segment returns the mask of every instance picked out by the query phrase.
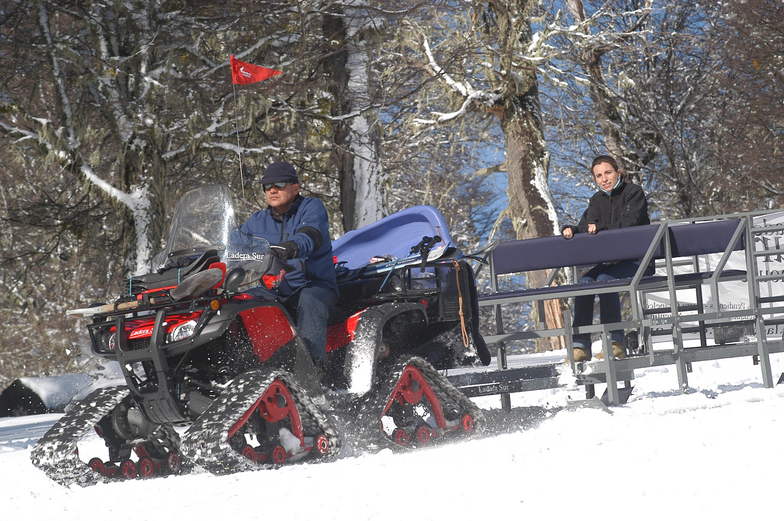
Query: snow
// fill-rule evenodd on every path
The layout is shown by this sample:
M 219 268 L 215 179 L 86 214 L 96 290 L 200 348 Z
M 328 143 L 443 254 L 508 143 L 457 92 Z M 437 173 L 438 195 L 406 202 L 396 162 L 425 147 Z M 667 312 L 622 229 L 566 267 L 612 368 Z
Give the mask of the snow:
M 464 97 L 469 97 L 476 94 L 478 92 L 467 82 L 464 83 L 454 80 L 437 62 L 431 50 L 429 42 L 427 38 L 423 38 L 423 47 L 428 58 L 429 64 L 434 75 L 442 79 L 449 86 Z
M 90 374 L 80 373 L 68 373 L 52 376 L 30 377 L 19 377 L 19 382 L 36 394 L 47 408 L 51 410 L 62 410 L 72 399 L 80 399 L 96 389 L 114 385 L 124 385 L 125 381 L 120 367 L 116 362 L 102 360 L 100 369 L 94 370 Z
M 547 174 L 545 164 L 549 163 L 549 158 L 545 158 L 544 164 L 538 163 L 533 165 L 533 175 L 532 184 L 546 203 L 548 217 L 553 226 L 552 231 L 552 235 L 560 235 L 560 229 L 559 221 L 555 206 L 547 181 Z M 543 136 L 539 134 L 543 151 L 547 149 L 543 142 Z
M 33 378 L 25 377 L 19 378 L 20 382 L 37 394 L 48 408 L 53 409 L 60 409 L 66 405 L 71 399 L 83 390 L 92 386 L 93 380 L 89 375 L 78 373 L 71 373 L 57 376 L 37 377 Z
M 627 405 L 613 408 L 611 413 L 595 408 L 567 408 L 567 399 L 582 399 L 582 391 L 572 386 L 513 395 L 513 412 L 508 416 L 497 409 L 487 410 L 491 431 L 483 438 L 404 453 L 382 452 L 351 457 L 329 463 L 292 465 L 278 470 L 243 473 L 220 477 L 202 473 L 140 481 L 127 481 L 73 489 L 55 485 L 29 463 L 29 448 L 58 415 L 0 419 L 0 462 L 5 470 L 0 481 L 0 504 L 12 505 L 16 515 L 33 519 L 82 520 L 98 515 L 114 521 L 165 519 L 207 520 L 240 517 L 295 520 L 398 520 L 402 518 L 459 520 L 540 516 L 550 519 L 659 519 L 663 516 L 715 520 L 773 516 L 779 507 L 777 473 L 784 461 L 778 446 L 784 431 L 784 421 L 778 416 L 784 407 L 784 386 L 767 389 L 760 384 L 759 369 L 747 358 L 695 363 L 688 392 L 678 390 L 674 367 L 659 367 L 638 371 L 634 392 Z M 784 370 L 784 356 L 773 356 L 775 375 Z M 497 397 L 480 398 L 483 408 L 497 407 Z

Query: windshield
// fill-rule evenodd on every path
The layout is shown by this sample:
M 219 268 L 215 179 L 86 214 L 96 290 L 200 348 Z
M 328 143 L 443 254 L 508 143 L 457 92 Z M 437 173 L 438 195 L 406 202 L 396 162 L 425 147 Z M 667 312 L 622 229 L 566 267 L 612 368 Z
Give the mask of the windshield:
M 216 250 L 222 261 L 230 265 L 240 262 L 262 260 L 269 250 L 269 245 L 267 241 L 243 234 L 239 231 L 236 220 L 235 207 L 231 192 L 224 185 L 206 185 L 185 193 L 177 203 L 171 222 L 165 248 L 154 257 L 151 263 L 152 271 L 160 271 L 168 267 L 182 265 L 207 250 Z

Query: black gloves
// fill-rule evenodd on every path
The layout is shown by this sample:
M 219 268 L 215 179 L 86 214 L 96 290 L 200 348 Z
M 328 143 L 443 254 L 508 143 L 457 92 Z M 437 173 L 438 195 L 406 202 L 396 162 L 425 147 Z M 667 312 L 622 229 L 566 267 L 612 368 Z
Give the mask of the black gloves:
M 276 245 L 270 245 L 271 253 L 281 261 L 285 261 L 289 259 L 296 258 L 298 253 L 298 248 L 295 242 L 291 241 L 286 241 Z

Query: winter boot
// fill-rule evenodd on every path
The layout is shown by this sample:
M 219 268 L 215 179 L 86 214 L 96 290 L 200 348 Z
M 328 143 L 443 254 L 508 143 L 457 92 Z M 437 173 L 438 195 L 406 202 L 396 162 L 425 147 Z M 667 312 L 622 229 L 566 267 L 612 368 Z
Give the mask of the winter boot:
M 616 359 L 623 359 L 626 355 L 625 350 L 621 343 L 613 341 L 611 345 L 613 358 Z M 604 352 L 600 352 L 595 356 L 599 360 L 604 360 Z
M 591 356 L 589 352 L 585 349 L 580 347 L 573 347 L 573 356 L 574 362 L 581 362 L 590 360 Z

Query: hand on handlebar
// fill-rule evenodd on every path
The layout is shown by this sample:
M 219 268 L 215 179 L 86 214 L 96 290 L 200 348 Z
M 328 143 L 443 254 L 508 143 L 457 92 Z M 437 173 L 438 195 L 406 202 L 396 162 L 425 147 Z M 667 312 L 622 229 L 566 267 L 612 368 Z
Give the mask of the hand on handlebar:
M 298 249 L 297 245 L 292 241 L 286 241 L 279 244 L 270 246 L 270 251 L 272 255 L 273 255 L 281 261 L 285 263 L 285 261 L 293 258 L 297 257 Z

